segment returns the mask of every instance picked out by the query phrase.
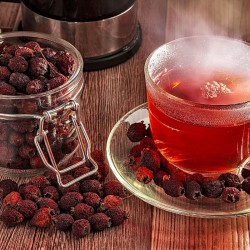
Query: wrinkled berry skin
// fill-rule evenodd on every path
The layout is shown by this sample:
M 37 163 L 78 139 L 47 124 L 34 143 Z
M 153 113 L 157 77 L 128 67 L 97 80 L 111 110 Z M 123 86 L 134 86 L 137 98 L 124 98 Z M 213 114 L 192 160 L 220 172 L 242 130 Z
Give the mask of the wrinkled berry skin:
M 194 200 L 198 199 L 201 195 L 201 187 L 199 183 L 197 181 L 193 180 L 187 180 L 184 185 L 185 189 L 185 197 L 189 199 Z
M 77 220 L 73 223 L 72 227 L 72 231 L 73 235 L 77 237 L 77 238 L 81 238 L 90 234 L 91 228 L 90 222 L 88 220 L 84 219 L 79 219 L 81 220 Z
M 58 230 L 62 231 L 66 231 L 70 230 L 74 222 L 74 221 L 73 217 L 69 214 L 61 213 L 63 214 L 59 214 L 55 219 L 55 225 Z
M 150 183 L 153 178 L 153 172 L 149 169 L 146 167 L 139 167 L 136 171 L 136 178 L 138 181 L 143 183 L 146 184 Z
M 240 181 L 239 177 L 235 174 L 231 173 L 224 173 L 220 175 L 218 179 L 222 182 L 223 182 L 224 186 L 227 187 L 239 187 L 240 185 Z
M 250 177 L 248 177 L 245 179 L 244 180 L 242 183 L 242 190 L 243 190 L 248 194 L 250 195 Z
M 51 215 L 52 211 L 50 208 L 41 208 L 37 210 L 34 215 L 30 221 L 30 223 L 33 227 L 34 226 L 41 228 L 46 228 L 50 226 L 52 221 Z
M 61 209 L 65 211 L 69 210 L 73 207 L 74 207 L 79 203 L 83 201 L 83 195 L 78 192 L 69 192 L 62 196 L 58 203 Z
M 110 217 L 112 227 L 113 226 L 117 226 L 122 224 L 125 220 L 126 218 L 127 220 L 128 216 L 127 212 L 122 209 L 121 207 L 117 206 L 116 207 L 112 207 L 108 209 L 105 213 L 108 217 Z
M 94 214 L 94 208 L 91 206 L 87 204 L 83 203 L 80 203 L 75 206 L 75 207 L 71 209 L 71 213 L 72 215 L 76 220 L 81 219 L 87 219 L 92 215 Z
M 209 179 L 205 179 L 202 184 L 202 194 L 207 197 L 210 198 L 216 198 L 220 196 L 222 194 L 223 190 L 223 184 L 218 180 Z
M 109 217 L 104 213 L 95 213 L 95 214 L 89 217 L 89 221 L 91 225 L 91 229 L 94 231 L 102 231 L 107 228 L 111 226 L 111 222 L 110 217 Z
M 170 179 L 171 180 L 164 181 L 162 184 L 162 186 L 166 194 L 172 197 L 179 197 L 183 195 L 185 191 L 183 186 L 183 182 L 178 180 L 174 180 Z
M 134 123 L 130 125 L 127 131 L 127 137 L 128 137 L 130 141 L 134 142 L 138 142 L 142 140 L 146 135 L 146 127 L 144 123 L 142 122 L 138 122 L 140 123 Z
M 34 216 L 35 212 L 37 211 L 37 207 L 36 203 L 30 200 L 22 200 L 20 201 L 19 201 L 15 207 L 22 215 L 23 213 L 24 218 L 28 219 Z
M 3 198 L 8 194 L 13 191 L 16 191 L 18 188 L 18 186 L 16 182 L 10 179 L 4 179 L 6 180 L 1 180 L 0 183 L 0 197 Z
M 158 151 L 149 149 L 144 149 L 142 152 L 140 165 L 148 168 L 153 171 L 157 171 L 160 167 L 161 159 L 159 154 Z
M 29 72 L 34 76 L 36 76 L 45 75 L 48 70 L 48 65 L 47 61 L 43 58 L 39 57 L 34 57 L 30 60 L 29 67 Z
M 111 180 L 106 182 L 103 184 L 103 189 L 104 195 L 116 195 L 121 197 L 125 197 L 126 195 L 126 193 L 122 185 L 119 181 L 115 180 Z
M 19 224 L 24 220 L 24 216 L 19 212 L 15 209 L 10 207 L 7 207 L 2 213 L 0 218 L 4 224 L 8 227 L 13 227 Z
M 240 197 L 240 190 L 235 187 L 225 187 L 222 194 L 222 200 L 228 203 L 235 203 L 239 201 Z

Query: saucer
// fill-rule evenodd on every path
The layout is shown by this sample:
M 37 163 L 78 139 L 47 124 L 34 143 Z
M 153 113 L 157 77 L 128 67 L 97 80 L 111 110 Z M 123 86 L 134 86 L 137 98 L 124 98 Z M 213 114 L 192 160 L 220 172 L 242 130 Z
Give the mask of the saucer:
M 121 118 L 112 129 L 108 138 L 106 152 L 108 161 L 112 171 L 116 177 L 127 190 L 145 202 L 151 205 L 164 210 L 170 212 L 182 215 L 204 218 L 222 218 L 242 216 L 250 214 L 250 195 L 249 195 L 243 191 L 240 192 L 240 200 L 233 204 L 224 202 L 221 198 L 208 198 L 203 196 L 196 200 L 190 200 L 183 196 L 177 198 L 167 195 L 162 188 L 158 186 L 152 181 L 148 184 L 144 184 L 136 180 L 135 173 L 129 166 L 129 152 L 132 146 L 136 144 L 130 141 L 127 137 L 126 133 L 129 126 L 133 123 L 143 121 L 147 125 L 149 122 L 147 104 L 145 103 L 133 109 Z

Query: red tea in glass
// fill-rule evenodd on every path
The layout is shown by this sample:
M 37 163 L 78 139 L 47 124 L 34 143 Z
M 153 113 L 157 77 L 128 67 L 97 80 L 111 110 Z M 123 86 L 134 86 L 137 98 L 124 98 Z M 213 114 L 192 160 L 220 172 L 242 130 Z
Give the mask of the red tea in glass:
M 249 52 L 250 48 L 234 40 L 212 37 L 201 38 L 195 37 L 190 39 L 191 49 L 187 49 L 182 40 L 177 40 L 160 48 L 149 57 L 145 67 L 147 86 L 147 94 L 150 124 L 154 140 L 161 153 L 173 164 L 181 169 L 189 172 L 214 173 L 233 171 L 248 162 L 250 147 L 250 73 L 246 66 L 250 64 L 250 59 L 246 59 L 245 50 Z M 224 47 L 221 54 L 218 46 L 222 41 L 229 44 L 230 51 L 232 46 L 237 48 L 242 46 L 239 57 L 231 57 Z M 206 46 L 211 47 L 210 41 L 217 45 L 215 52 L 210 51 L 208 55 Z M 207 39 L 200 48 L 197 39 Z M 206 57 L 211 57 L 211 52 L 215 55 L 207 64 Z M 247 63 L 238 59 L 243 55 Z M 178 46 L 182 47 L 173 53 L 171 49 L 176 50 Z M 163 53 L 171 55 L 163 55 Z

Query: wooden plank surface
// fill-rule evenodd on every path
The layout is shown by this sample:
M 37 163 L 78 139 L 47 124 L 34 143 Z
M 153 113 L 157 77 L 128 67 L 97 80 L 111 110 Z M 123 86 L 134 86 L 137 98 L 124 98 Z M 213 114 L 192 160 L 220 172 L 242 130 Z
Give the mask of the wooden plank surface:
M 142 45 L 134 57 L 122 64 L 109 69 L 85 73 L 85 88 L 80 100 L 82 118 L 94 147 L 105 149 L 108 134 L 117 120 L 129 110 L 146 101 L 145 86 L 143 68 L 146 59 L 150 52 L 163 43 L 182 36 L 202 34 L 211 34 L 226 35 L 232 37 L 241 38 L 250 32 L 250 16 L 249 11 L 250 5 L 248 0 L 215 0 L 211 1 L 203 0 L 138 0 L 139 5 L 138 16 L 142 28 L 143 38 Z M 204 219 L 188 217 L 177 215 L 155 208 L 133 196 L 124 201 L 124 207 L 130 212 L 130 218 L 121 226 L 98 233 L 93 234 L 77 241 L 70 233 L 64 233 L 51 229 L 43 230 L 32 228 L 27 225 L 9 229 L 0 224 L 0 249 L 89 249 L 93 250 L 100 249 L 148 250 L 165 249 L 177 250 L 188 249 L 221 249 L 230 250 L 239 249 L 245 250 L 250 249 L 249 234 L 250 221 L 248 217 L 244 217 L 228 219 Z M 20 11 L 19 4 L 0 2 L 0 27 L 15 27 L 20 17 Z M 112 173 L 109 178 L 113 178 Z

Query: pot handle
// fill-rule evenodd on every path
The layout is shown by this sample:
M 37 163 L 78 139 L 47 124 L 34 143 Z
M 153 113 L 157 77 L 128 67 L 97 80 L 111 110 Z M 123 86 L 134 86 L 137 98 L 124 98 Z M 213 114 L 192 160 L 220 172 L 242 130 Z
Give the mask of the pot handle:
M 75 100 L 70 100 L 70 101 L 57 107 L 54 109 L 44 112 L 40 119 L 39 126 L 39 130 L 38 128 L 37 134 L 34 139 L 35 144 L 39 154 L 45 166 L 56 173 L 58 184 L 63 187 L 67 187 L 97 172 L 98 166 L 96 162 L 92 158 L 90 154 L 91 150 L 91 143 L 86 131 L 82 123 L 79 119 L 78 110 L 79 105 Z M 76 132 L 80 147 L 82 156 L 82 160 L 72 165 L 67 167 L 64 169 L 60 170 L 56 162 L 47 136 L 48 131 L 44 129 L 44 121 L 50 121 L 57 115 L 59 111 L 67 110 L 69 109 L 74 112 L 69 117 L 76 131 Z M 87 159 L 95 167 L 91 171 L 80 176 L 67 183 L 62 183 L 61 175 L 68 172 L 86 162 Z M 40 144 L 44 142 L 51 164 L 48 161 Z M 84 146 L 87 145 L 87 147 Z

